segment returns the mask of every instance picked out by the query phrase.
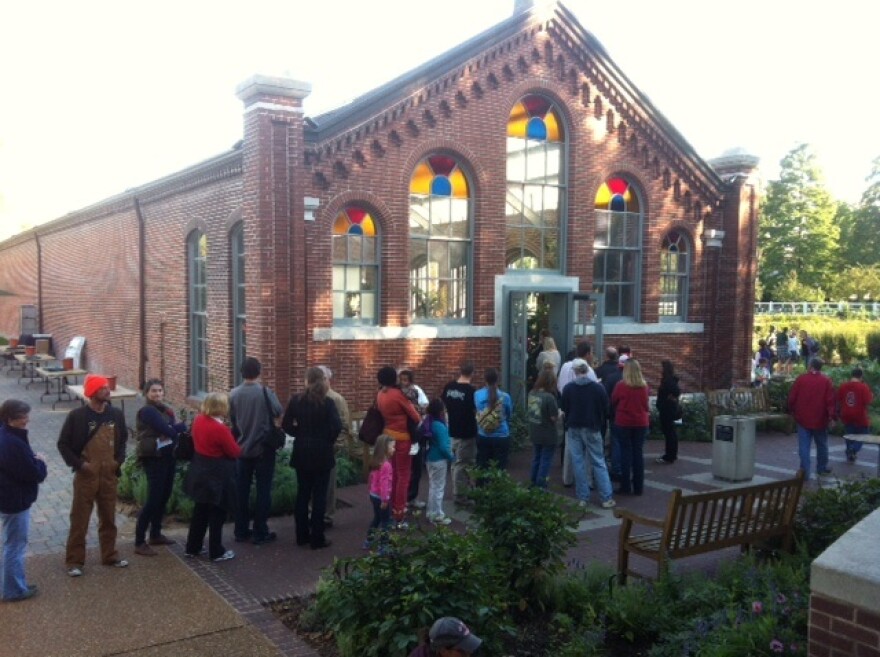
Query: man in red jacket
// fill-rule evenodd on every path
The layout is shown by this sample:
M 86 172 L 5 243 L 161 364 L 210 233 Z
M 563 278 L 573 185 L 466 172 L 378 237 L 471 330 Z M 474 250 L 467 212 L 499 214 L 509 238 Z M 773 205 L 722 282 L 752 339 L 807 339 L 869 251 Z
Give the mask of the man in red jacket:
M 788 408 L 797 423 L 798 445 L 800 467 L 804 472 L 805 477 L 809 478 L 811 441 L 815 439 L 817 459 L 817 475 L 831 475 L 828 465 L 828 428 L 835 415 L 835 403 L 834 388 L 830 379 L 821 372 L 824 362 L 817 356 L 810 360 L 809 370 L 797 378 L 788 395 Z
M 871 388 L 863 382 L 863 370 L 857 367 L 852 370 L 851 379 L 840 386 L 837 395 L 840 419 L 845 424 L 845 434 L 870 434 L 870 421 L 867 410 L 873 399 Z M 846 454 L 848 462 L 855 462 L 862 445 L 862 441 L 852 440 L 846 440 Z

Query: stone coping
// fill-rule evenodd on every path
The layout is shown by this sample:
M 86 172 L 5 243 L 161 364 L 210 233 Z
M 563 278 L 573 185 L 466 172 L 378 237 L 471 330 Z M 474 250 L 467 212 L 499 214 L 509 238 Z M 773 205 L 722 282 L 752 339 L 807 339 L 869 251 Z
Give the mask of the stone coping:
M 812 593 L 835 599 L 872 612 L 880 613 L 880 564 L 874 557 L 880 537 L 880 508 L 862 520 L 822 553 L 811 565 L 811 587 Z

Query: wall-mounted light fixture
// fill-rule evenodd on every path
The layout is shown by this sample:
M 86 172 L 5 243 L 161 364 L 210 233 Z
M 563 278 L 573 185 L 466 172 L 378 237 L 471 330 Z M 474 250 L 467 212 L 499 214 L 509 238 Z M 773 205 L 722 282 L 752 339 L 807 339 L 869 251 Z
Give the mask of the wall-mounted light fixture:
M 320 207 L 320 198 L 306 196 L 304 199 L 304 221 L 315 221 L 315 211 Z
M 723 240 L 725 235 L 725 231 L 714 229 L 706 229 L 702 236 L 706 246 L 713 248 L 721 248 Z

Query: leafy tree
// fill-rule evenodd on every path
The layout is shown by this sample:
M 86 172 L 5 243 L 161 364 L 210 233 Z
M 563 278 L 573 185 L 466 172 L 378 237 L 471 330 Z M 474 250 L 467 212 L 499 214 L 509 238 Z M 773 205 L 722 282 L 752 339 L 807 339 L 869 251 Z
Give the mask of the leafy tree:
M 868 185 L 857 208 L 847 208 L 840 213 L 839 219 L 841 243 L 841 257 L 845 265 L 873 265 L 880 264 L 880 156 L 874 160 L 871 173 L 866 180 Z
M 819 302 L 824 301 L 824 293 L 820 290 L 800 282 L 798 278 L 798 271 L 792 271 L 773 289 L 771 294 L 772 300 L 782 302 L 796 302 L 800 301 Z
M 880 264 L 870 266 L 852 266 L 836 274 L 830 289 L 831 298 L 837 300 L 847 300 L 854 296 L 859 302 L 866 298 L 874 300 L 880 299 Z
M 809 145 L 801 144 L 786 155 L 781 162 L 780 180 L 769 182 L 767 196 L 762 212 L 760 231 L 761 248 L 759 274 L 762 287 L 771 294 L 795 271 L 801 284 L 815 290 L 827 290 L 839 263 L 839 228 L 835 222 L 837 204 L 825 186 L 823 174 Z

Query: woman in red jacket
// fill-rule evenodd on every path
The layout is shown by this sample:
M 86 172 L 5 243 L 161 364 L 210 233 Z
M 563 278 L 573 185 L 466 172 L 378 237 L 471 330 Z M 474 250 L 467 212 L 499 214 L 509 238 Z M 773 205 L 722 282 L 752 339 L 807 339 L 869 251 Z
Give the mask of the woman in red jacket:
M 204 553 L 203 543 L 206 530 L 209 535 L 208 557 L 213 561 L 225 561 L 235 557 L 235 552 L 225 549 L 222 542 L 222 527 L 229 513 L 234 511 L 236 494 L 235 479 L 235 464 L 242 451 L 224 422 L 229 410 L 228 396 L 222 393 L 209 393 L 204 400 L 199 414 L 194 421 L 191 430 L 195 452 L 183 489 L 195 502 L 185 550 L 186 556 L 194 557 Z
M 648 388 L 638 361 L 629 358 L 624 365 L 622 379 L 614 388 L 611 401 L 614 410 L 613 415 L 621 445 L 621 468 L 620 489 L 615 492 L 619 495 L 642 495 L 644 482 L 644 464 L 643 447 L 648 431 L 650 414 Z
M 412 459 L 410 452 L 412 444 L 407 424 L 408 418 L 417 425 L 420 421 L 420 417 L 414 406 L 399 388 L 397 372 L 393 367 L 385 366 L 378 371 L 377 378 L 380 388 L 376 400 L 377 406 L 385 421 L 384 432 L 395 440 L 395 451 L 393 459 L 392 501 L 392 515 L 395 522 L 403 523 L 406 510 L 407 495 L 411 473 Z

